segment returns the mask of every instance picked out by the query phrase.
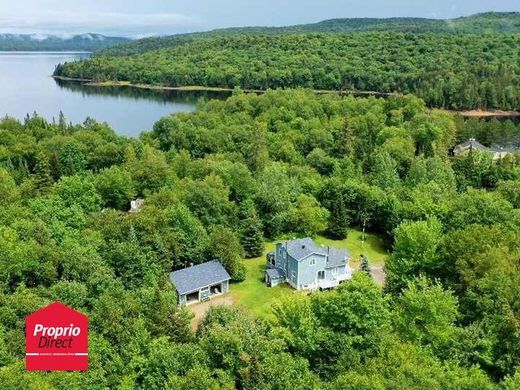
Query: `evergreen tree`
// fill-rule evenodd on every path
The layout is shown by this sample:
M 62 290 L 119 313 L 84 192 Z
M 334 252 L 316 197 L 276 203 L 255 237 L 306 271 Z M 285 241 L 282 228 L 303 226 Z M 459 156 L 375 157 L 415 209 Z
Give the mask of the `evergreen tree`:
M 360 269 L 368 275 L 371 276 L 371 268 L 369 264 L 368 258 L 366 255 L 362 254 L 361 256 Z
M 63 111 L 60 110 L 59 115 L 58 125 L 60 129 L 64 134 L 67 129 L 67 125 L 65 116 L 63 112 Z
M 327 234 L 330 238 L 340 240 L 344 240 L 347 236 L 347 230 L 349 221 L 348 212 L 347 208 L 346 208 L 343 196 L 339 195 L 338 197 L 330 202 L 330 215 L 329 222 L 327 230 Z
M 240 217 L 239 227 L 240 241 L 244 249 L 246 258 L 254 258 L 262 255 L 264 248 L 264 243 L 262 222 L 258 216 L 254 203 L 248 199 L 242 203 L 239 212 L 239 219 Z
M 60 172 L 61 176 L 72 176 L 83 171 L 85 168 L 85 158 L 79 147 L 73 143 L 66 143 L 63 147 L 59 156 L 59 160 Z
M 38 191 L 43 194 L 49 190 L 53 183 L 50 167 L 49 159 L 47 155 L 43 152 L 39 152 L 36 158 L 35 171 L 36 186 Z

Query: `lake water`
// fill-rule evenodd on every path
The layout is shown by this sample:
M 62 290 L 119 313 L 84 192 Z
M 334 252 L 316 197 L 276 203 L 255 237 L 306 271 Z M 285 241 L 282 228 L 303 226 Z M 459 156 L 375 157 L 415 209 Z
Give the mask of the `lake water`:
M 170 91 L 166 92 L 139 90 L 128 88 L 107 88 L 91 87 L 72 82 L 57 81 L 50 77 L 58 63 L 89 57 L 88 53 L 12 52 L 0 52 L 0 114 L 22 119 L 29 113 L 36 112 L 49 120 L 58 117 L 61 109 L 69 122 L 82 123 L 86 117 L 91 117 L 101 122 L 106 122 L 120 135 L 138 136 L 141 131 L 151 130 L 154 123 L 163 116 L 177 112 L 189 112 L 195 109 L 197 100 L 202 96 L 209 98 L 224 97 L 220 94 Z

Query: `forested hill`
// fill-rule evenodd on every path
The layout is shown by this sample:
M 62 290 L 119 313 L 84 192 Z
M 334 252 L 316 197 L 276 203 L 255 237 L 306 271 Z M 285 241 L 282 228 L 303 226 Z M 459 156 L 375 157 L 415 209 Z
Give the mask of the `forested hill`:
M 112 46 L 129 42 L 130 38 L 114 37 L 110 37 L 99 34 L 88 33 L 67 37 L 52 35 L 26 34 L 0 34 L 0 51 L 93 51 L 103 49 Z
M 499 35 L 495 34 L 474 35 L 470 34 L 457 35 L 440 33 L 419 34 L 395 32 L 357 32 L 353 33 L 245 34 L 191 38 L 185 37 L 170 47 L 129 56 L 116 56 L 100 55 L 88 60 L 66 64 L 57 67 L 55 75 L 74 78 L 85 78 L 97 81 L 128 81 L 133 83 L 173 87 L 197 85 L 211 87 L 254 89 L 269 89 L 302 87 L 321 90 L 356 90 L 386 92 L 411 93 L 424 98 L 428 106 L 453 109 L 470 109 L 480 107 L 518 110 L 520 106 L 520 52 L 520 34 Z
M 316 23 L 282 27 L 243 27 L 220 29 L 206 32 L 183 34 L 164 37 L 155 37 L 138 40 L 125 45 L 111 48 L 103 52 L 107 55 L 131 55 L 157 49 L 174 47 L 201 37 L 244 34 L 319 33 L 339 33 L 365 31 L 388 31 L 422 33 L 471 34 L 492 33 L 497 34 L 520 33 L 520 12 L 490 12 L 452 19 L 400 18 L 344 18 L 327 20 Z
M 250 32 L 259 33 L 282 32 L 287 33 L 310 32 L 344 32 L 367 31 L 392 31 L 422 33 L 434 32 L 455 33 L 511 33 L 520 31 L 520 12 L 490 12 L 452 19 L 436 19 L 403 17 L 389 18 L 344 18 L 332 19 L 310 24 L 305 24 L 283 27 L 257 27 L 224 29 L 212 31 L 216 33 L 239 33 Z

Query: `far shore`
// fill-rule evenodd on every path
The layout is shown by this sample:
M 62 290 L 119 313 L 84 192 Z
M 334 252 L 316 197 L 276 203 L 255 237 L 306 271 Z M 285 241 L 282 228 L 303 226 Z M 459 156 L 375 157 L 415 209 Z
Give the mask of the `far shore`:
M 90 79 L 80 78 L 73 78 L 51 75 L 54 79 L 66 81 L 80 82 L 87 86 L 98 87 L 124 87 L 148 90 L 168 91 L 201 92 L 234 92 L 233 88 L 214 87 L 202 86 L 185 86 L 173 87 L 156 85 L 142 84 L 137 84 L 126 81 L 116 81 L 94 82 Z M 491 110 L 475 109 L 473 110 L 443 110 L 466 118 L 520 118 L 520 111 Z M 345 90 L 315 90 L 315 92 L 320 94 L 337 93 L 341 95 L 373 96 L 380 97 L 387 97 L 401 95 L 398 93 L 389 93 L 373 91 Z M 254 93 L 261 94 L 266 92 L 265 90 L 255 89 L 241 89 L 247 93 Z
M 145 84 L 137 84 L 126 81 L 116 81 L 94 82 L 90 79 L 80 78 L 72 78 L 52 75 L 54 79 L 66 81 L 80 82 L 87 86 L 100 87 L 125 87 L 150 90 L 177 91 L 217 92 L 233 92 L 234 88 L 200 86 L 184 86 L 174 87 Z M 336 93 L 348 95 L 361 95 L 385 97 L 399 95 L 396 93 L 388 93 L 373 91 L 343 90 L 315 90 L 315 92 L 321 94 L 332 93 Z M 244 92 L 249 93 L 256 93 L 261 94 L 266 92 L 266 90 L 256 89 L 240 89 Z
M 455 111 L 451 111 L 463 117 L 470 118 L 474 117 L 478 118 L 507 117 L 520 117 L 520 112 L 516 111 L 492 110 L 473 109 L 475 110 Z

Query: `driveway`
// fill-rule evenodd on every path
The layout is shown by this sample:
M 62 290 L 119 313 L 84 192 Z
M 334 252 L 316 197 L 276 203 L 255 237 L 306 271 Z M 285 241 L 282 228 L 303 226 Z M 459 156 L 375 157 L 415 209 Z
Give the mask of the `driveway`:
M 227 294 L 216 297 L 208 301 L 204 302 L 196 303 L 188 306 L 188 309 L 195 315 L 191 322 L 192 331 L 196 331 L 200 323 L 203 319 L 206 313 L 210 307 L 223 305 L 224 306 L 229 306 L 234 304 L 234 299 L 231 294 L 227 293 Z
M 375 266 L 377 265 L 370 265 L 371 271 L 371 275 L 378 286 L 383 287 L 385 283 L 386 277 L 386 275 L 383 270 L 383 266 L 381 265 Z M 359 263 L 357 263 L 352 265 L 352 269 L 355 271 L 358 271 L 360 266 Z

